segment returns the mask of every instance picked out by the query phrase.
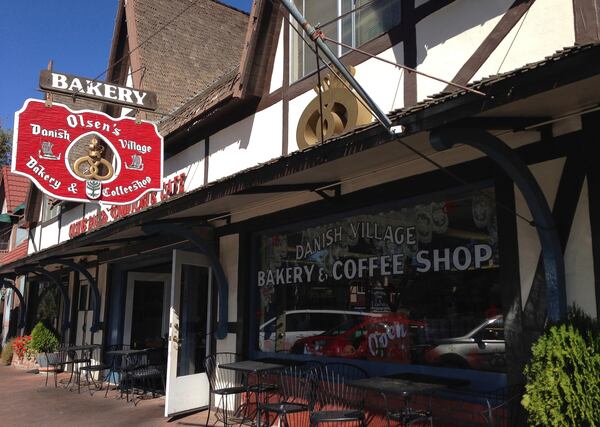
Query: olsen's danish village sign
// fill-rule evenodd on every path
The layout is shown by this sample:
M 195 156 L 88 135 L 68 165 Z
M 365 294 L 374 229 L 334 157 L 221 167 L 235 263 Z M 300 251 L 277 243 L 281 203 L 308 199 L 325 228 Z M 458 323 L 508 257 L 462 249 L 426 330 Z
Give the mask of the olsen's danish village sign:
M 52 197 L 62 200 L 120 205 L 132 203 L 149 192 L 162 190 L 163 162 L 163 140 L 153 123 L 141 121 L 128 117 L 116 119 L 100 112 L 89 110 L 74 111 L 64 105 L 55 103 L 48 107 L 44 101 L 28 98 L 21 110 L 15 113 L 14 138 L 12 160 L 12 172 L 31 178 L 40 190 Z

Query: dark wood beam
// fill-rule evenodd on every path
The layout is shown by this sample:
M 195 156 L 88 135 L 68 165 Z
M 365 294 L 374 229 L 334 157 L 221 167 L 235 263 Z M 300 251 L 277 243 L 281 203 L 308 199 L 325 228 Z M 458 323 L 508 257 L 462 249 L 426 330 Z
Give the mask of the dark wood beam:
M 475 118 L 462 119 L 452 123 L 445 127 L 475 128 L 493 130 L 506 130 L 508 129 L 517 131 L 522 130 L 540 123 L 546 122 L 551 119 L 548 117 L 473 117 Z
M 441 9 L 454 2 L 456 0 L 430 0 L 415 9 L 415 13 L 416 23 L 428 16 L 436 12 Z
M 315 191 L 320 188 L 326 187 L 335 186 L 336 182 L 319 182 L 315 183 L 306 183 L 292 184 L 270 185 L 257 186 L 243 190 L 235 194 L 245 195 L 248 194 L 266 194 L 271 193 L 294 192 L 311 191 Z
M 575 42 L 578 44 L 583 44 L 592 42 L 596 42 L 600 40 L 600 0 L 573 0 L 574 23 L 575 33 Z
M 515 1 L 493 29 L 458 72 L 452 80 L 453 83 L 463 85 L 467 84 L 503 40 L 529 9 L 535 0 L 515 0 Z M 448 85 L 444 91 L 457 91 L 456 87 Z

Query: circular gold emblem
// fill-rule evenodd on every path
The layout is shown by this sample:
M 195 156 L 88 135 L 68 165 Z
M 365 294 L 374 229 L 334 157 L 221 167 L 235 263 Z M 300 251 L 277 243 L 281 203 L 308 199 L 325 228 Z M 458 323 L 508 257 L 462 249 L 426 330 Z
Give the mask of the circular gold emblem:
M 104 151 L 104 147 L 100 143 L 96 137 L 92 137 L 89 147 L 88 156 L 78 158 L 74 163 L 73 168 L 76 175 L 82 178 L 103 181 L 110 179 L 114 174 L 114 170 L 112 164 L 107 160 L 101 157 Z

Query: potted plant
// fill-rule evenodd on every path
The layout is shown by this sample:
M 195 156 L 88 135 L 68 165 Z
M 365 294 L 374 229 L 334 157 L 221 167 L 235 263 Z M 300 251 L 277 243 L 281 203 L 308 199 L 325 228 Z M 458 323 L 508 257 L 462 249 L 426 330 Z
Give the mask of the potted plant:
M 46 354 L 55 352 L 57 350 L 59 343 L 58 339 L 54 333 L 41 322 L 38 322 L 32 331 L 31 340 L 28 345 L 28 349 L 34 354 L 36 354 L 36 359 L 40 368 L 47 368 L 48 364 Z

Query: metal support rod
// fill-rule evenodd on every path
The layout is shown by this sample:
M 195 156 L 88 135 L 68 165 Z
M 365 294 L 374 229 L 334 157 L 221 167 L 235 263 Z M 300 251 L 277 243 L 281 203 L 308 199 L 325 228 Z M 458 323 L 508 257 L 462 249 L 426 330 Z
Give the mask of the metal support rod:
M 361 98 L 365 101 L 369 108 L 391 135 L 395 134 L 392 130 L 392 123 L 388 117 L 365 91 L 358 82 L 338 59 L 323 40 L 321 39 L 319 31 L 312 27 L 296 7 L 290 0 L 280 0 L 282 4 L 310 37 L 323 52 L 327 59 L 333 63 L 339 71 Z

